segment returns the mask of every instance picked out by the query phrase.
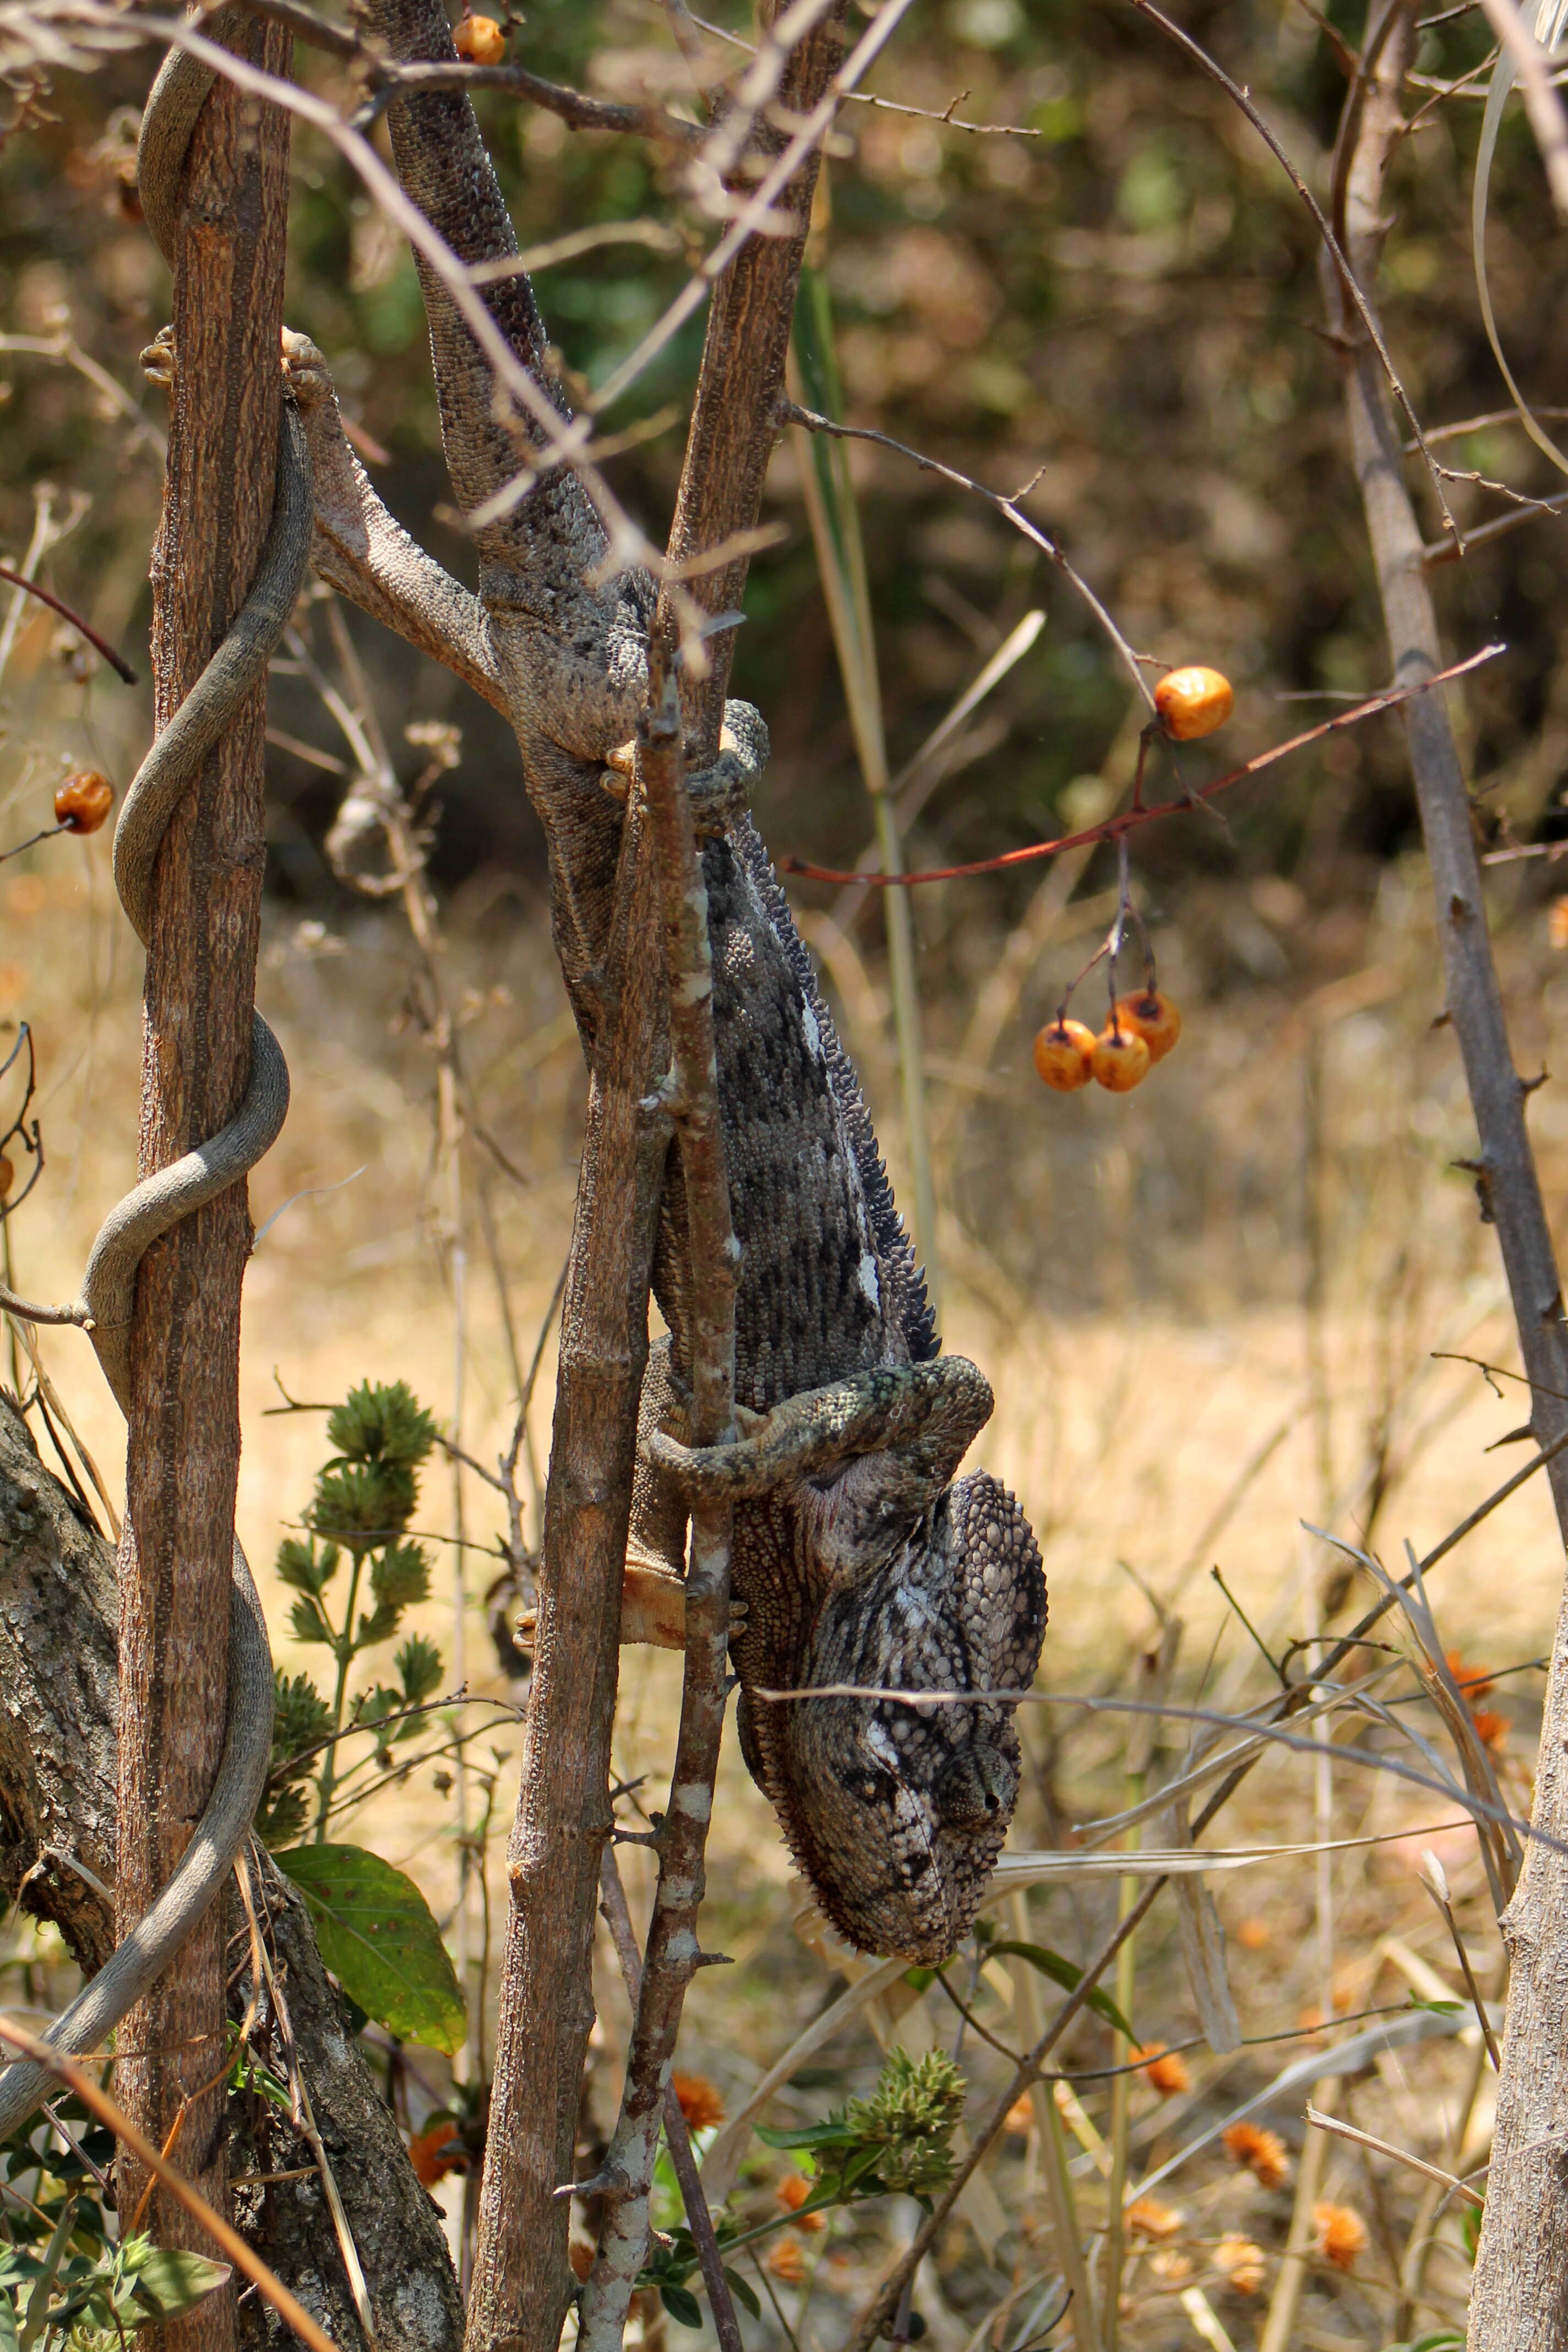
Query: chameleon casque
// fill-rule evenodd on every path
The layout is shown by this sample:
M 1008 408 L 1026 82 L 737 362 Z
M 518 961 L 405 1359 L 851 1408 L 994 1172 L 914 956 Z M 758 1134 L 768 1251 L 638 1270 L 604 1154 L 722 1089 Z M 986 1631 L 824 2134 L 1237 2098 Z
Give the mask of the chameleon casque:
M 690 780 L 710 903 L 721 1116 L 741 1265 L 737 1307 L 738 1444 L 693 1454 L 680 1441 L 689 1337 L 679 1175 L 667 1177 L 654 1288 L 671 1336 L 651 1357 L 644 1391 L 623 1638 L 678 1638 L 686 1500 L 700 1488 L 733 1497 L 734 1661 L 742 1749 L 826 1914 L 858 1948 L 929 1963 L 948 1957 L 969 1927 L 1017 1800 L 1019 1750 L 1008 1707 L 834 1699 L 763 1703 L 752 1693 L 833 1683 L 949 1692 L 1026 1686 L 1045 1633 L 1046 1590 L 1036 1540 L 1015 1498 L 986 1474 L 953 1475 L 993 1406 L 989 1384 L 965 1359 L 942 1356 L 924 1284 L 895 1208 L 865 1103 L 743 799 L 766 758 L 765 730 L 748 705 L 730 703 L 720 761 Z M 464 677 L 511 720 L 549 848 L 554 941 L 586 1052 L 593 1053 L 626 782 L 613 763 L 643 708 L 655 587 L 635 569 L 603 580 L 606 537 L 577 477 L 557 467 L 502 519 L 475 530 L 481 579 L 477 599 L 449 578 L 383 509 L 344 439 L 321 354 L 289 336 L 284 362 L 312 450 L 318 572 L 348 596 Z M 467 264 L 516 255 L 512 227 L 467 96 L 443 91 L 394 102 L 388 122 L 402 185 Z M 448 471 L 458 503 L 470 514 L 517 474 L 519 433 L 496 422 L 491 372 L 437 278 L 421 265 Z M 359 25 L 400 61 L 453 58 L 447 18 L 434 0 L 360 0 Z M 533 292 L 521 274 L 486 287 L 491 314 L 563 415 Z

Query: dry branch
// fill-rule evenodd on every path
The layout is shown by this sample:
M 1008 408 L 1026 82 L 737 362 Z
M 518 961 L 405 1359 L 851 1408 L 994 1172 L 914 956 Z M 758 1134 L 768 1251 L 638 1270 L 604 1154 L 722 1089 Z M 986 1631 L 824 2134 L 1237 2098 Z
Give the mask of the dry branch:
M 1568 2174 L 1559 2135 L 1568 2045 L 1568 1860 L 1562 1849 L 1568 1828 L 1568 1605 L 1553 1641 L 1527 1860 L 1502 1927 L 1514 1965 L 1493 2166 L 1471 2306 L 1468 2343 L 1481 2352 L 1557 2340 L 1568 2320 Z M 1568 1427 L 1568 1349 L 1557 1269 L 1524 1118 L 1526 1089 L 1513 1066 L 1496 969 L 1490 953 L 1468 793 L 1445 706 L 1435 695 L 1410 705 L 1405 719 L 1415 792 L 1432 870 L 1447 984 L 1447 1006 L 1461 1051 L 1480 1145 L 1476 1174 L 1483 1215 L 1496 1226 L 1532 1397 L 1531 1429 L 1543 1450 Z M 1424 572 L 1421 530 L 1403 478 L 1399 442 L 1372 346 L 1332 281 L 1326 288 L 1331 326 L 1340 341 L 1349 426 L 1396 677 L 1427 677 L 1441 665 L 1436 622 Z M 1371 285 L 1386 226 L 1384 176 L 1402 124 L 1398 91 L 1415 38 L 1411 0 L 1394 0 L 1378 24 L 1381 55 L 1364 97 L 1346 185 L 1350 261 L 1363 285 Z M 1568 1528 L 1568 1451 L 1546 1465 L 1561 1526 Z
M 604 1024 L 591 1077 L 587 1126 L 563 1306 L 555 1417 L 541 1553 L 533 1672 L 518 1810 L 509 1849 L 510 1909 L 500 1981 L 496 2056 L 468 2340 L 471 2352 L 505 2343 L 521 2352 L 553 2352 L 574 2285 L 566 2253 L 568 2207 L 556 2189 L 571 2179 L 582 2070 L 592 2021 L 591 1960 L 600 1854 L 609 1830 L 609 1745 L 616 1697 L 620 1610 L 657 1210 L 669 1129 L 663 1109 L 647 1108 L 662 1065 L 663 989 L 653 953 L 653 884 L 637 812 L 629 812 L 623 834 Z

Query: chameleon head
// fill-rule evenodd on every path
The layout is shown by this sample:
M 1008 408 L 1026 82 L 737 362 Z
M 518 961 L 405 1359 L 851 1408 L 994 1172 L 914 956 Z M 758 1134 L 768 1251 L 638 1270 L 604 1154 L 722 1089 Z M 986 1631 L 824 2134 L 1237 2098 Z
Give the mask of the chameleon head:
M 947 1958 L 968 1931 L 1016 1809 L 1021 1756 L 1011 1708 L 1002 1704 L 825 1698 L 794 1702 L 784 1728 L 792 1843 L 827 1916 L 859 1949 L 929 1965 Z M 1046 1585 L 1035 1537 L 1014 1496 L 982 1472 L 949 1488 L 879 1569 L 830 1595 L 809 1643 L 805 1683 L 942 1693 L 1026 1688 L 1037 1665 L 1046 1626 Z

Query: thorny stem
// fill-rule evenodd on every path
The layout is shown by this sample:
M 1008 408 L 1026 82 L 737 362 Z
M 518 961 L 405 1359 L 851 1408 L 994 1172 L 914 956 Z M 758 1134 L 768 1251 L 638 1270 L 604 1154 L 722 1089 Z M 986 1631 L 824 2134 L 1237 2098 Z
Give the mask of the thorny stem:
M 689 1561 L 685 1588 L 686 1647 L 681 1713 L 668 1811 L 658 1828 L 658 1876 L 618 2122 L 601 2171 L 607 2211 L 600 2246 L 583 2299 L 579 2340 L 584 2352 L 619 2352 L 633 2285 L 648 2251 L 649 2198 L 659 2126 L 686 1990 L 701 1960 L 696 1922 L 705 1889 L 704 1855 L 722 1732 L 729 1630 L 732 1507 L 700 1500 L 692 1505 Z M 702 1447 L 733 1438 L 734 1310 L 739 1250 L 732 1226 L 720 1109 L 707 895 L 685 783 L 680 715 L 674 675 L 652 648 L 649 706 L 639 727 L 636 781 L 644 801 L 658 893 L 668 1007 L 673 1102 L 684 1187 L 689 1258 L 692 1444 Z
M 663 2100 L 664 2134 L 694 2242 L 722 2352 L 743 2352 L 742 2341 L 723 2262 L 691 2144 L 690 2133 L 672 2079 L 665 2083 Z M 613 1843 L 606 1845 L 601 1860 L 601 1908 L 610 1930 L 634 2015 L 640 1999 L 641 1964 Z
M 536 1642 L 518 1808 L 507 1856 L 510 1895 L 498 2013 L 489 2147 L 506 2154 L 483 2174 L 468 2340 L 474 2352 L 500 2346 L 553 2352 L 574 2284 L 566 2260 L 567 2206 L 555 2191 L 570 2174 L 584 2059 L 592 2016 L 590 1969 L 599 1856 L 608 1828 L 609 1745 L 616 1696 L 620 1605 L 657 1209 L 668 1146 L 668 1124 L 642 1108 L 659 1069 L 663 993 L 650 951 L 654 913 L 647 848 L 637 811 L 627 811 L 606 958 L 608 1015 L 595 1052 L 583 1163 L 563 1302 L 555 1416 L 539 1561 Z

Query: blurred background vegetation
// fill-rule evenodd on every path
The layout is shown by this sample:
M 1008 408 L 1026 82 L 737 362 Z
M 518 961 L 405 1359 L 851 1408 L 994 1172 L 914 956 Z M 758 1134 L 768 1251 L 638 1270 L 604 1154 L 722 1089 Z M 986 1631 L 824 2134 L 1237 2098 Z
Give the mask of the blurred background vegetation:
M 980 1457 L 1017 1488 L 1041 1534 L 1053 1595 L 1046 1679 L 1058 1690 L 1126 1687 L 1162 1643 L 1144 1589 L 1191 1614 L 1193 1662 L 1224 1614 L 1202 1573 L 1216 1559 L 1268 1641 L 1300 1632 L 1337 1592 L 1299 1521 L 1436 1538 L 1502 1475 L 1480 1457 L 1521 1416 L 1434 1350 L 1512 1354 L 1494 1252 L 1461 1170 L 1474 1134 L 1442 1005 L 1426 883 L 1398 720 L 1377 719 L 1135 840 L 1134 887 L 1186 1024 L 1180 1052 L 1133 1097 L 1044 1095 L 1029 1043 L 1111 918 L 1110 853 L 927 889 L 914 900 L 949 1339 L 986 1365 L 999 1399 Z M 1387 665 L 1306 209 L 1234 106 L 1134 10 L 1091 0 L 934 0 L 915 9 L 835 135 L 815 254 L 831 289 L 847 415 L 1027 501 L 1143 655 L 1216 665 L 1237 687 L 1236 719 L 1181 761 L 1194 785 L 1384 682 Z M 271 1370 L 306 1399 L 400 1375 L 481 1460 L 504 1447 L 536 1333 L 546 1334 L 520 1478 L 531 1540 L 550 1423 L 550 1303 L 569 1227 L 584 1084 L 546 935 L 542 846 L 504 725 L 444 673 L 346 614 L 398 774 L 417 777 L 443 725 L 461 737 L 426 805 L 445 990 L 492 1150 L 438 1132 L 428 985 L 397 904 L 367 905 L 335 878 L 323 845 L 355 762 L 310 674 L 281 663 L 273 688 L 265 998 L 296 1071 L 291 1123 L 255 1184 L 258 1222 L 314 1187 L 263 1244 L 247 1282 L 242 1534 L 263 1560 L 310 1491 L 320 1426 L 275 1418 Z M 150 51 L 55 82 L 0 147 L 0 556 L 21 559 L 44 512 L 59 527 L 40 574 L 145 667 L 162 414 L 136 357 L 167 315 L 168 285 L 128 184 Z M 1022 617 L 1040 606 L 1047 626 L 966 726 L 907 833 L 913 866 L 979 858 L 1100 819 L 1127 791 L 1142 715 L 1112 650 L 1068 582 L 992 509 L 887 451 L 853 448 L 895 774 Z M 136 977 L 108 885 L 105 837 L 47 843 L 0 872 L 0 1024 L 35 1023 L 51 1171 L 14 1229 L 25 1288 L 64 1294 L 133 1156 Z M 456 572 L 473 566 L 449 510 L 414 268 L 334 152 L 297 126 L 288 317 L 323 348 L 381 495 Z M 569 376 L 602 383 L 683 282 L 699 227 L 669 157 L 481 92 L 478 104 L 527 249 L 591 225 L 654 225 L 538 270 L 540 298 Z M 1563 525 L 1540 515 L 1435 575 L 1452 653 L 1502 637 L 1509 652 L 1452 696 L 1489 847 L 1568 840 Z M 774 752 L 757 813 L 773 851 L 852 866 L 872 835 L 797 470 L 782 442 L 764 509 L 786 535 L 753 562 L 733 685 L 763 710 Z M 1247 2032 L 1404 1993 L 1453 1958 L 1404 1857 L 1336 1862 L 1336 1913 L 1298 1864 L 1223 1889 Z M 1393 357 L 1428 431 L 1504 406 L 1474 291 L 1468 194 L 1482 108 L 1474 86 L 1423 112 L 1393 172 L 1398 211 L 1379 289 Z M 778 1839 L 731 1753 L 714 1852 L 715 1932 L 747 1965 L 705 1977 L 681 2048 L 732 2101 L 817 2010 L 844 1955 L 796 1944 Z M 92 762 L 123 785 L 145 745 L 149 709 L 29 605 L 5 625 L 0 849 L 37 829 L 65 768 Z M 1320 195 L 1361 16 L 1342 1 L 1193 0 L 1182 21 L 1247 87 Z M 1491 187 L 1489 260 L 1500 333 L 1522 385 L 1549 407 L 1566 381 L 1564 261 L 1523 117 L 1510 110 Z M 507 1731 L 456 1825 L 449 1788 L 405 1789 L 372 1834 L 429 1885 L 484 2018 L 480 1910 L 458 1858 L 479 1851 L 499 1902 L 515 1738 Z M 688 73 L 653 0 L 531 0 L 509 53 L 544 74 L 605 94 L 687 101 Z M 904 1193 L 908 1166 L 878 904 L 791 884 Z M 1452 1589 L 1453 1636 L 1491 1666 L 1540 1650 L 1556 1608 L 1562 1556 L 1538 1481 Z M 1568 1009 L 1551 859 L 1489 866 L 1490 907 L 1521 1068 L 1550 1066 Z M 1032 1768 L 1015 1841 L 1045 1843 L 1126 1793 L 1125 1731 L 1037 1712 L 1023 1727 Z M 519 1696 L 481 1614 L 504 1514 L 472 1478 L 453 1480 L 451 1591 L 422 1616 L 479 1694 Z M 617 490 L 657 540 L 671 508 L 701 329 L 696 320 L 606 423 L 648 429 L 612 467 Z M 662 1770 L 676 1687 L 670 1660 L 627 1660 L 616 1770 Z M 1426 2125 L 1369 2101 L 1362 2120 L 1440 2159 L 1452 2120 L 1485 2141 L 1485 2104 L 1458 2110 L 1458 2053 L 1425 2061 Z M 1545 498 L 1557 478 L 1514 422 L 1489 422 L 1439 446 L 1451 467 Z M 1331 1816 L 1288 1759 L 1260 1772 L 1234 1820 L 1236 1837 L 1323 1834 Z M 1324 2271 L 1304 2302 L 1301 2343 L 1383 2345 L 1395 2306 Z M 1169 1920 L 1140 1947 L 1139 2027 L 1176 2042 L 1194 2021 Z M 870 2086 L 878 2046 L 860 2022 L 780 2094 L 777 2120 L 811 2121 L 832 2085 Z M 955 2352 L 994 2292 L 984 2231 L 946 2263 L 931 2324 Z M 1202 2222 L 1282 2244 L 1290 2199 L 1215 2172 L 1198 2196 Z M 1434 7 L 1416 70 L 1446 84 L 1487 57 L 1480 11 Z M 1335 1830 L 1400 1831 L 1433 1810 L 1390 1782 L 1339 1794 Z M 1530 1112 L 1559 1238 L 1568 1182 L 1568 1108 L 1548 1086 Z M 64 1339 L 47 1355 L 92 1443 L 113 1460 L 116 1426 Z M 1041 1935 L 1082 1956 L 1113 1897 L 1043 1895 Z M 1195 2341 L 1146 2261 L 1131 2344 Z M 824 2291 L 859 2294 L 891 2241 L 833 2238 Z M 608 2122 L 622 2032 L 606 1969 L 591 2112 Z M 1498 1742 L 1531 1753 L 1535 1683 L 1526 1670 L 1495 1701 Z M 1484 1884 L 1464 1835 L 1443 1853 L 1477 1937 L 1490 1932 Z M 1000 2170 L 1009 2212 L 1038 2216 L 1038 2137 Z M 1448 496 L 1467 526 L 1509 511 L 1500 495 L 1456 480 Z M 1462 2311 L 1465 2251 L 1452 2223 L 1436 2307 Z M 1094 2126 L 1071 2119 L 1080 2197 L 1099 2195 Z M 1223 1691 L 1238 1704 L 1253 1653 L 1231 1623 Z M 301 620 L 325 673 L 343 673 L 320 604 Z M 1160 2098 L 1140 2082 L 1137 2144 L 1156 2147 Z M 1109 2036 L 1089 2020 L 1071 2063 L 1108 2063 Z M 302 48 L 297 70 L 337 100 L 348 87 Z M 1417 1962 L 1389 1992 L 1394 1936 Z M 268 1593 L 282 1663 L 287 1605 Z M 1413 460 L 1430 538 L 1438 509 Z

